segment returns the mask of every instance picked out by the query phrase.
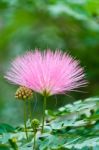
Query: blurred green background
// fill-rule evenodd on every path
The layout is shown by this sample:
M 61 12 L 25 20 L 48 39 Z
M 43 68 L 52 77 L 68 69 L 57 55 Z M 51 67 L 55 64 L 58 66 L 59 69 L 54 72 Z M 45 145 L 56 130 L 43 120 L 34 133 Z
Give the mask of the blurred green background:
M 11 123 L 16 125 L 23 121 L 22 119 L 23 115 L 23 106 L 22 108 L 23 103 L 14 99 L 14 94 L 17 88 L 16 86 L 8 84 L 8 82 L 4 80 L 3 76 L 10 65 L 10 61 L 17 56 L 21 54 L 30 49 L 40 48 L 42 50 L 49 48 L 53 50 L 58 49 L 69 52 L 73 56 L 81 61 L 81 65 L 85 67 L 86 76 L 90 84 L 85 88 L 79 90 L 84 92 L 70 93 L 69 92 L 69 96 L 54 96 L 48 99 L 47 108 L 54 109 L 67 103 L 69 103 L 78 99 L 82 99 L 93 96 L 99 96 L 99 0 L 0 0 L 0 122 Z M 36 95 L 31 103 L 31 106 L 33 110 L 33 116 L 41 117 L 42 108 L 42 98 L 40 95 Z

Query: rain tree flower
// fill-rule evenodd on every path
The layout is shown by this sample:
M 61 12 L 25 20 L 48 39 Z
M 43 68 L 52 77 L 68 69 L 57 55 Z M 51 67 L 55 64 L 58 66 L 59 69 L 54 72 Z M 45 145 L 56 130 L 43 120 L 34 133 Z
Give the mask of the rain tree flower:
M 43 51 L 45 52 L 41 52 L 38 50 L 33 51 L 35 52 L 29 51 L 31 52 L 28 52 L 22 56 L 17 57 L 11 64 L 11 67 L 7 73 L 5 77 L 7 79 L 11 82 L 15 84 L 23 86 L 33 90 L 34 91 L 42 94 L 43 95 L 47 94 L 46 95 L 48 96 L 67 92 L 72 91 L 77 88 L 85 85 L 86 83 L 86 81 L 84 79 L 85 75 L 84 74 L 83 67 L 82 69 L 79 65 L 79 61 L 78 61 L 74 59 L 68 54 L 57 50 L 54 52 L 50 51 L 52 50 Z
M 70 56 L 70 55 L 59 50 L 57 50 L 54 52 L 53 52 L 49 49 L 47 50 L 42 52 L 38 50 L 28 52 L 25 54 L 16 58 L 16 59 L 12 61 L 11 66 L 11 67 L 7 73 L 6 74 L 5 78 L 11 82 L 12 83 L 20 86 L 25 87 L 34 91 L 35 92 L 41 93 L 44 97 L 43 116 L 43 121 L 42 130 L 43 132 L 45 114 L 46 104 L 46 98 L 49 96 L 56 94 L 63 94 L 76 89 L 80 87 L 85 86 L 87 82 L 86 82 L 85 78 L 84 69 L 79 65 L 79 61 L 78 61 Z

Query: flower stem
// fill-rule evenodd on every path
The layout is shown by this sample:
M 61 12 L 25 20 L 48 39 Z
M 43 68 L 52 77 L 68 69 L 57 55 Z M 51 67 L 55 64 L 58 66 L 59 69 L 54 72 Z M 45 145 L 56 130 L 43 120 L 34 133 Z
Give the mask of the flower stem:
M 34 132 L 34 139 L 33 150 L 36 150 L 36 132 Z
M 29 107 L 29 114 L 30 122 L 32 122 L 32 113 L 31 106 L 31 102 L 30 99 L 28 103 Z
M 34 136 L 33 134 L 34 139 L 33 146 L 33 150 L 36 150 L 36 134 L 38 130 L 39 124 L 39 120 L 35 119 L 33 119 L 31 123 L 31 127 L 33 128 Z
M 26 104 L 27 106 L 26 101 L 25 99 L 24 106 L 24 123 L 26 136 L 26 137 L 28 141 L 28 136 L 26 124 Z
M 44 126 L 45 116 L 46 104 L 46 94 L 44 97 L 43 110 L 43 115 L 42 128 L 42 134 L 44 130 Z

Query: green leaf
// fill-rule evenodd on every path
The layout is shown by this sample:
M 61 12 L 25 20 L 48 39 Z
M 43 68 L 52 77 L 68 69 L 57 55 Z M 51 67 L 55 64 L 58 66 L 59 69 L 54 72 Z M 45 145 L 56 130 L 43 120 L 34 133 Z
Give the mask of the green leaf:
M 15 132 L 15 128 L 10 125 L 2 123 L 1 125 L 0 123 L 0 134 L 2 134 L 8 132 Z
M 10 150 L 10 148 L 5 144 L 0 144 L 0 150 Z

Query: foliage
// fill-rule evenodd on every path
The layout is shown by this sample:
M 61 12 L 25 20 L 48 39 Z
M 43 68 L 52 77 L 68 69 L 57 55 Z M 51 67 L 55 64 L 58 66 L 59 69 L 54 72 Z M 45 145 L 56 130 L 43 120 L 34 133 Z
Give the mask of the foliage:
M 85 101 L 80 100 L 73 103 L 74 104 L 69 104 L 64 106 L 60 108 L 56 111 L 46 110 L 46 123 L 43 134 L 40 133 L 41 127 L 41 125 L 39 129 L 38 127 L 36 145 L 38 150 L 87 150 L 91 149 L 98 150 L 99 148 L 99 98 L 97 97 L 95 98 L 90 98 L 83 100 Z M 22 125 L 16 128 L 14 128 L 10 126 L 5 124 L 1 124 L 0 127 L 0 147 L 2 147 L 2 150 L 7 150 L 11 149 L 16 150 L 20 149 L 21 150 L 31 150 L 33 145 L 33 131 L 31 127 L 29 120 L 27 123 L 28 126 L 29 140 L 27 143 L 25 136 L 24 130 L 24 126 Z

